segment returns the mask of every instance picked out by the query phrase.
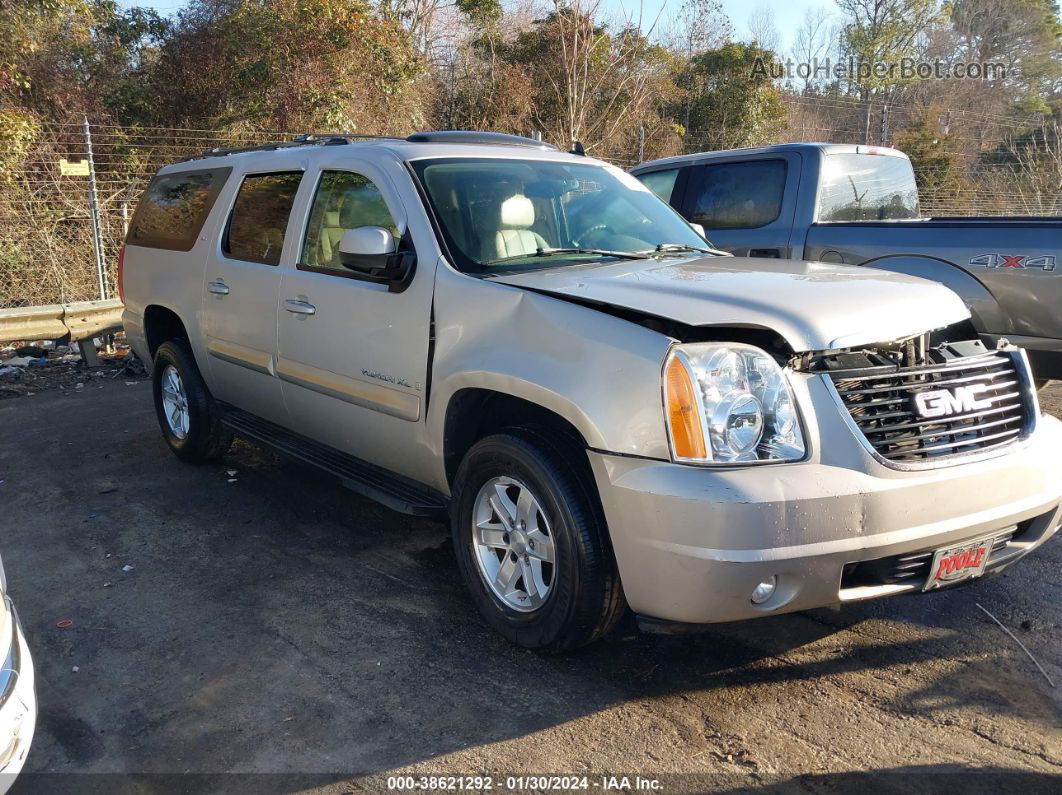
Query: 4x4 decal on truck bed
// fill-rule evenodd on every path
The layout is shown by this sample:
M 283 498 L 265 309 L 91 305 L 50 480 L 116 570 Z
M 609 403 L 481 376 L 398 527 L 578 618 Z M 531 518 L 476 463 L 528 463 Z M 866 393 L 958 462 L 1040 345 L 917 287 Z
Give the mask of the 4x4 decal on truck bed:
M 970 259 L 969 264 L 993 268 L 1023 269 L 1032 268 L 1038 268 L 1047 272 L 1054 271 L 1056 266 L 1056 257 L 1052 255 L 1027 256 L 1023 255 L 1005 255 L 992 253 L 976 256 Z

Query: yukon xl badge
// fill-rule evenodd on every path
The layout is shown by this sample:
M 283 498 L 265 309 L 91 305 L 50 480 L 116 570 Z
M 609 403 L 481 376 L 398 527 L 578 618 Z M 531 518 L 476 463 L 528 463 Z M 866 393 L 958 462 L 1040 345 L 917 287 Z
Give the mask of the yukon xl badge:
M 1056 259 L 1054 255 L 1027 256 L 1023 255 L 1004 255 L 996 253 L 989 253 L 976 256 L 970 259 L 969 264 L 994 269 L 1040 269 L 1046 272 L 1053 272 L 1056 267 Z
M 993 398 L 977 398 L 991 387 L 986 384 L 975 384 L 948 390 L 944 389 L 918 392 L 912 396 L 916 412 L 920 417 L 933 418 L 988 409 L 993 407 Z

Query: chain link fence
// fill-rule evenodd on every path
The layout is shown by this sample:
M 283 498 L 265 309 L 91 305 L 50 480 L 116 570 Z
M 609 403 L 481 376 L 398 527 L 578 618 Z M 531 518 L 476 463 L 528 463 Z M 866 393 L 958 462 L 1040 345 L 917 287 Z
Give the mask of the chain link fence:
M 0 152 L 0 309 L 91 300 L 116 297 L 116 256 L 140 193 L 159 166 L 215 148 L 238 147 L 291 138 L 291 134 L 269 130 L 230 136 L 204 129 L 137 128 L 75 123 L 40 125 L 17 152 Z M 950 148 L 948 164 L 923 167 L 919 172 L 923 212 L 928 215 L 1062 215 L 1062 164 L 1056 130 L 1053 148 L 1043 145 L 1034 157 L 1006 154 L 1006 131 L 1015 120 L 970 112 L 937 113 L 935 129 Z M 792 141 L 829 141 L 903 145 L 903 136 L 895 131 L 924 127 L 925 109 L 864 104 L 849 100 L 786 95 L 783 100 L 786 115 L 759 144 Z M 626 168 L 635 165 L 640 158 L 733 147 L 738 131 L 723 127 L 713 130 L 688 130 L 684 136 L 662 135 L 618 152 L 590 152 Z
M 133 128 L 103 125 L 70 123 L 40 125 L 29 142 L 16 156 L 7 156 L 0 177 L 0 309 L 69 303 L 117 297 L 117 255 L 140 193 L 160 166 L 217 147 L 241 147 L 279 138 L 280 134 L 267 132 L 230 137 L 206 130 Z

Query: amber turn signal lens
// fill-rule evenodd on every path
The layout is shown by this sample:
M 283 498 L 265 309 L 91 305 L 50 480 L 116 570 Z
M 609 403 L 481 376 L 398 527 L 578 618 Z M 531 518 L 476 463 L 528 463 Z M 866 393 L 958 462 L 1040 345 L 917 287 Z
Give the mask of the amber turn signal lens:
M 672 356 L 667 363 L 665 373 L 665 396 L 674 454 L 676 458 L 692 460 L 705 460 L 707 456 L 705 441 L 694 387 L 687 369 L 678 356 Z

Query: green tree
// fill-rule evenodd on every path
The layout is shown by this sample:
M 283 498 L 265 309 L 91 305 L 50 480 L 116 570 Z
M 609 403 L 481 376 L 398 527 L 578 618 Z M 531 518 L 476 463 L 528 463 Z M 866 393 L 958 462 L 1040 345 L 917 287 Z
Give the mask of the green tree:
M 151 56 L 152 51 L 167 34 L 170 26 L 155 11 L 138 8 L 122 10 L 114 0 L 7 0 L 0 16 L 0 104 L 52 119 L 65 119 L 85 112 L 97 118 L 106 114 L 111 98 Z
M 775 62 L 774 54 L 754 44 L 733 42 L 693 57 L 681 72 L 677 82 L 686 95 L 689 122 L 686 150 L 721 149 L 770 143 L 783 130 L 786 113 L 778 90 L 764 73 L 769 74 Z
M 147 112 L 160 124 L 259 129 L 383 133 L 409 129 L 422 119 L 421 100 L 416 83 L 425 66 L 408 32 L 397 21 L 384 17 L 365 0 L 194 0 L 161 50 L 159 59 L 146 70 L 151 95 L 159 99 Z
M 954 146 L 951 136 L 940 132 L 935 118 L 937 114 L 927 114 L 917 127 L 896 133 L 894 145 L 908 155 L 912 163 L 920 195 L 930 206 L 938 199 L 952 199 L 969 187 L 965 174 L 965 169 L 958 155 L 954 154 Z

